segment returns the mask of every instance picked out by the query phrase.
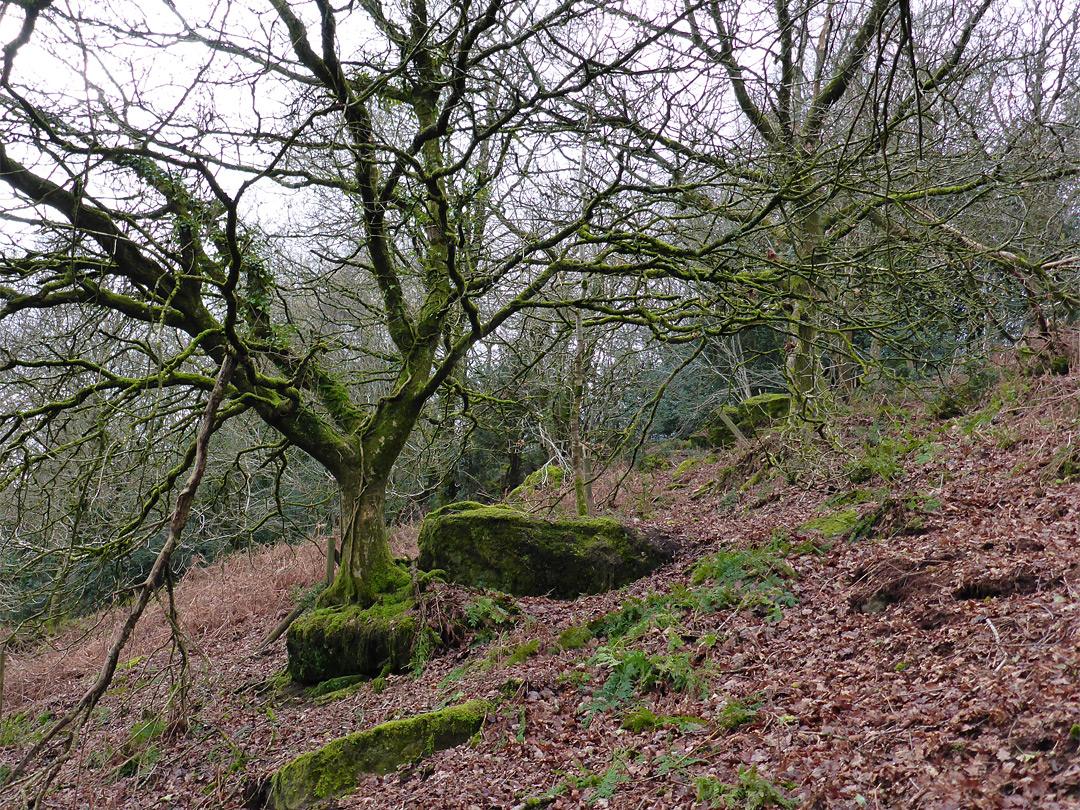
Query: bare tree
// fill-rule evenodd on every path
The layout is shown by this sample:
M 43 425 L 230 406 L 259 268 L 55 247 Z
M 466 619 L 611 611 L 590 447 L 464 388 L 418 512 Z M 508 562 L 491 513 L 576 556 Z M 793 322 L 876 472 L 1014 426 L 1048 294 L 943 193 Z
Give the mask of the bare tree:
M 999 310 L 1001 297 L 1022 301 L 1043 333 L 1055 315 L 1076 306 L 1068 282 L 1077 264 L 1076 250 L 1041 225 L 1030 231 L 1007 211 L 1052 208 L 1057 223 L 1076 217 L 1062 186 L 1073 187 L 1080 163 L 1076 146 L 1075 13 L 1065 5 L 996 11 L 990 0 L 913 8 L 901 0 L 868 0 L 850 3 L 784 0 L 773 3 L 725 4 L 707 0 L 686 7 L 682 22 L 619 10 L 620 17 L 650 31 L 666 30 L 664 56 L 635 64 L 641 75 L 647 66 L 663 80 L 605 83 L 605 102 L 596 119 L 638 159 L 637 170 L 655 200 L 668 200 L 668 209 L 653 205 L 653 230 L 697 265 L 685 278 L 720 288 L 710 295 L 699 287 L 690 298 L 787 331 L 787 371 L 791 387 L 812 400 L 825 389 L 823 359 L 828 356 L 836 384 L 847 388 L 883 341 L 900 355 L 916 356 L 933 336 L 929 324 L 953 321 L 959 312 Z M 1002 222 L 990 239 L 985 221 Z M 754 306 L 735 299 L 754 294 Z
M 338 483 L 343 564 L 324 602 L 367 604 L 403 582 L 385 541 L 387 481 L 422 414 L 475 346 L 526 307 L 553 304 L 547 291 L 562 274 L 583 272 L 573 244 L 599 202 L 622 192 L 616 176 L 568 213 L 554 201 L 553 180 L 573 171 L 550 136 L 565 120 L 565 106 L 620 63 L 581 51 L 570 24 L 591 12 L 573 0 L 542 5 L 511 0 L 484 3 L 363 2 L 336 9 L 326 2 L 220 3 L 200 18 L 167 2 L 159 9 L 17 3 L 18 32 L 3 48 L 0 178 L 10 191 L 2 212 L 16 234 L 2 251 L 0 313 L 5 349 L 3 372 L 20 393 L 6 395 L 1 467 L 6 473 L 50 458 L 49 431 L 75 409 L 92 404 L 103 419 L 166 402 L 169 425 L 193 416 L 194 393 L 213 388 L 213 371 L 230 355 L 238 360 L 218 422 L 253 412 L 281 439 L 316 459 Z M 42 327 L 54 311 L 79 334 L 94 336 L 100 351 L 62 345 Z M 21 352 L 14 336 L 41 328 L 47 354 Z M 173 481 L 193 457 L 191 451 L 170 475 Z M 153 489 L 149 502 L 166 496 L 168 485 Z

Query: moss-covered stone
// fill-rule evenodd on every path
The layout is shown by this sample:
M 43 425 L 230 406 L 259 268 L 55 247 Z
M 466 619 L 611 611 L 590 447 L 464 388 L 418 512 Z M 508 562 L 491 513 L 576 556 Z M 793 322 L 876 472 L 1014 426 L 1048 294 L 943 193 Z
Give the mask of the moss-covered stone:
M 425 520 L 419 536 L 420 569 L 445 569 L 450 580 L 476 588 L 489 588 L 520 596 L 552 595 L 557 598 L 573 598 L 584 593 L 596 593 L 619 587 L 645 575 L 671 559 L 671 553 L 609 518 L 541 520 L 508 507 L 485 507 L 478 504 L 459 504 L 432 512 Z
M 749 437 L 755 434 L 759 428 L 788 415 L 791 407 L 791 397 L 787 394 L 763 394 L 746 400 L 734 406 L 724 406 L 708 418 L 702 432 L 693 438 L 694 443 L 699 446 L 711 448 L 721 448 L 735 443 L 736 437 L 720 416 L 721 412 L 729 418 L 745 436 Z
M 472 701 L 462 705 L 382 724 L 371 729 L 337 739 L 321 749 L 301 756 L 275 773 L 271 781 L 267 806 L 273 810 L 301 810 L 330 798 L 346 794 L 355 789 L 359 775 L 366 773 L 385 774 L 393 771 L 400 765 L 417 761 L 438 751 L 465 743 L 480 730 L 490 706 L 485 701 Z
M 530 499 L 540 490 L 545 488 L 558 489 L 562 486 L 565 476 L 564 470 L 560 467 L 553 465 L 546 465 L 526 476 L 521 485 L 516 488 L 509 494 L 508 499 L 514 501 L 522 501 Z
M 409 612 L 410 603 L 395 603 L 363 609 L 353 606 L 319 609 L 297 620 L 290 626 L 287 637 L 289 672 L 293 679 L 302 683 L 316 683 L 333 679 L 359 675 L 374 677 L 385 672 L 399 672 L 408 666 L 412 647 L 417 631 L 416 617 Z
M 860 512 L 855 509 L 848 509 L 810 520 L 799 527 L 797 531 L 806 534 L 817 534 L 827 540 L 841 538 L 847 535 L 856 528 L 860 520 Z

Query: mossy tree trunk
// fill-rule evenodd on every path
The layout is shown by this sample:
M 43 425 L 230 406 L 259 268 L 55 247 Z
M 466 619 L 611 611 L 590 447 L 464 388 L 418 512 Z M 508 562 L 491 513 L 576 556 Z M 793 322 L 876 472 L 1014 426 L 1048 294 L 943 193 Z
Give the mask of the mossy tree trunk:
M 820 364 L 818 358 L 818 329 L 816 324 L 817 316 L 811 283 L 815 276 L 818 250 L 822 234 L 819 204 L 806 190 L 807 198 L 804 202 L 798 230 L 791 235 L 795 250 L 797 270 L 791 279 L 789 291 L 792 297 L 792 344 L 787 361 L 787 371 L 792 391 L 803 398 L 813 399 L 820 393 L 821 385 Z
M 385 520 L 385 502 L 386 480 L 363 483 L 352 480 L 339 483 L 342 552 L 341 565 L 333 582 L 320 599 L 320 604 L 350 604 L 371 605 L 382 594 L 399 584 L 400 576 L 387 543 Z
M 394 561 L 387 540 L 386 517 L 386 492 L 392 468 L 420 413 L 417 407 L 414 416 L 404 412 L 371 430 L 360 444 L 363 452 L 358 463 L 342 471 L 338 476 L 341 535 L 341 564 L 334 582 L 321 597 L 320 604 L 358 604 L 364 606 L 372 604 L 382 595 L 393 592 L 402 586 L 407 578 Z
M 106 397 L 120 403 L 105 412 L 132 413 L 165 390 L 211 391 L 210 362 L 237 359 L 219 421 L 253 411 L 279 436 L 274 454 L 293 446 L 317 460 L 339 485 L 342 564 L 323 602 L 368 604 L 401 581 L 388 547 L 384 515 L 390 474 L 426 404 L 444 387 L 465 390 L 452 376 L 472 347 L 527 307 L 542 306 L 568 266 L 553 259 L 581 234 L 599 200 L 624 193 L 622 180 L 590 187 L 577 219 L 556 222 L 537 217 L 539 231 L 502 225 L 499 239 L 484 239 L 486 217 L 535 201 L 528 183 L 504 182 L 530 139 L 519 138 L 563 98 L 573 99 L 600 77 L 623 68 L 568 51 L 538 75 L 527 57 L 532 42 L 547 42 L 592 9 L 568 3 L 534 15 L 528 5 L 497 2 L 429 16 L 427 2 L 416 0 L 385 16 L 377 3 L 361 3 L 363 36 L 339 27 L 334 4 L 271 0 L 271 17 L 283 33 L 258 54 L 246 49 L 247 31 L 230 25 L 197 40 L 208 47 L 206 66 L 224 51 L 278 77 L 322 112 L 279 122 L 296 128 L 265 133 L 246 108 L 211 124 L 253 161 L 227 171 L 247 179 L 239 184 L 216 177 L 230 141 L 197 137 L 174 149 L 179 124 L 161 119 L 141 134 L 115 119 L 105 96 L 88 114 L 22 105 L 0 150 L 0 183 L 21 199 L 18 209 L 48 235 L 64 219 L 80 249 L 80 266 L 57 276 L 56 267 L 71 267 L 70 247 L 3 260 L 21 289 L 1 291 L 0 319 L 44 309 L 102 311 L 144 330 L 95 366 L 72 363 L 71 388 L 41 410 L 8 412 L 29 423 L 0 444 L 0 458 L 14 457 L 33 430 L 50 434 L 57 415 Z M 310 260 L 272 246 L 279 236 L 245 225 L 241 197 L 263 181 L 326 191 L 325 211 L 339 211 L 348 227 L 332 222 L 312 232 Z M 48 3 L 23 4 L 23 32 L 7 52 L 6 73 L 37 22 L 52 13 Z M 29 354 L 2 371 L 20 384 L 54 367 Z M 39 154 L 43 124 L 56 118 L 71 135 L 53 154 Z M 83 188 L 112 188 L 117 176 L 134 193 L 93 205 Z M 300 302 L 339 294 L 344 302 L 331 319 Z M 226 80 L 193 71 L 192 83 L 248 81 L 243 67 Z M 90 14 L 89 28 L 124 38 L 108 19 Z M 91 135 L 105 119 L 120 127 L 103 140 Z M 144 377 L 134 371 L 141 350 L 153 370 Z M 58 166 L 70 189 L 38 166 Z M 157 490 L 146 500 L 143 518 L 153 513 Z M 264 137 L 272 153 L 246 147 Z M 251 76 L 253 99 L 264 81 Z M 8 150 L 15 154 L 36 156 L 23 166 Z M 176 122 L 198 114 L 184 107 Z M 364 55 L 378 52 L 381 68 Z

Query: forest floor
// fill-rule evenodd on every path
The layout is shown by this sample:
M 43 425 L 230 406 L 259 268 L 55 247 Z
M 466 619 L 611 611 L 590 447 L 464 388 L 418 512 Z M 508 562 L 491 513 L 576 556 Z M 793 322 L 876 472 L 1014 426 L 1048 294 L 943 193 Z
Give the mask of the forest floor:
M 362 777 L 356 792 L 329 805 L 338 808 L 694 807 L 941 808 L 1080 808 L 1080 377 L 1014 378 L 982 392 L 979 407 L 949 419 L 932 418 L 923 402 L 867 405 L 840 421 L 827 440 L 807 429 L 785 428 L 741 450 L 647 458 L 657 469 L 629 474 L 614 505 L 618 515 L 679 543 L 676 562 L 620 591 L 568 601 L 520 598 L 516 617 L 486 596 L 472 603 L 506 628 L 437 655 L 422 667 L 322 698 L 280 685 L 286 661 L 283 640 L 261 655 L 255 646 L 291 607 L 298 588 L 319 578 L 323 567 L 316 543 L 235 556 L 193 572 L 175 590 L 189 645 L 190 683 L 180 710 L 176 661 L 161 614 L 145 619 L 110 692 L 73 748 L 41 806 L 49 808 L 231 808 L 257 804 L 258 786 L 280 766 L 336 737 L 388 720 L 479 697 L 497 705 L 474 741 L 388 775 Z M 102 614 L 31 648 L 10 652 L 0 735 L 0 767 L 14 765 L 51 718 L 61 716 L 91 684 L 122 614 Z M 0 805 L 20 807 L 25 795 L 14 785 Z M 462 597 L 460 589 L 439 585 L 446 600 Z

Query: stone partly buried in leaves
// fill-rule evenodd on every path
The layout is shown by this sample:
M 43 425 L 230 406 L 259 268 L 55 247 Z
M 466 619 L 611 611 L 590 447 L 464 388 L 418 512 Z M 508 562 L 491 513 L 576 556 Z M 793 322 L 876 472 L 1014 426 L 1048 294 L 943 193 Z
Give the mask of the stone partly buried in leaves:
M 412 645 L 417 631 L 415 615 L 409 611 L 410 602 L 399 602 L 387 605 L 379 604 L 367 609 L 351 606 L 320 609 L 294 622 L 288 631 L 287 642 L 289 673 L 294 680 L 303 683 L 316 683 L 343 676 L 360 675 L 374 677 L 384 671 L 397 672 L 408 666 Z
M 773 421 L 784 418 L 791 410 L 791 396 L 784 394 L 763 394 L 746 400 L 736 405 L 726 405 L 715 411 L 708 417 L 701 433 L 691 438 L 696 446 L 719 449 L 735 443 L 737 438 L 720 415 L 722 413 L 748 438 Z
M 476 588 L 490 588 L 518 596 L 549 596 L 566 599 L 616 588 L 642 577 L 673 558 L 670 550 L 608 518 L 543 520 L 504 506 L 489 507 L 467 501 L 437 510 L 426 517 L 419 536 L 419 567 L 423 570 L 444 570 L 449 580 Z
M 490 706 L 485 701 L 472 701 L 461 705 L 400 720 L 391 721 L 367 730 L 336 739 L 319 750 L 303 755 L 280 769 L 271 779 L 266 805 L 273 810 L 300 810 L 354 790 L 361 775 L 366 773 L 383 774 L 392 772 L 400 765 L 415 762 L 438 751 L 463 744 L 480 731 Z

